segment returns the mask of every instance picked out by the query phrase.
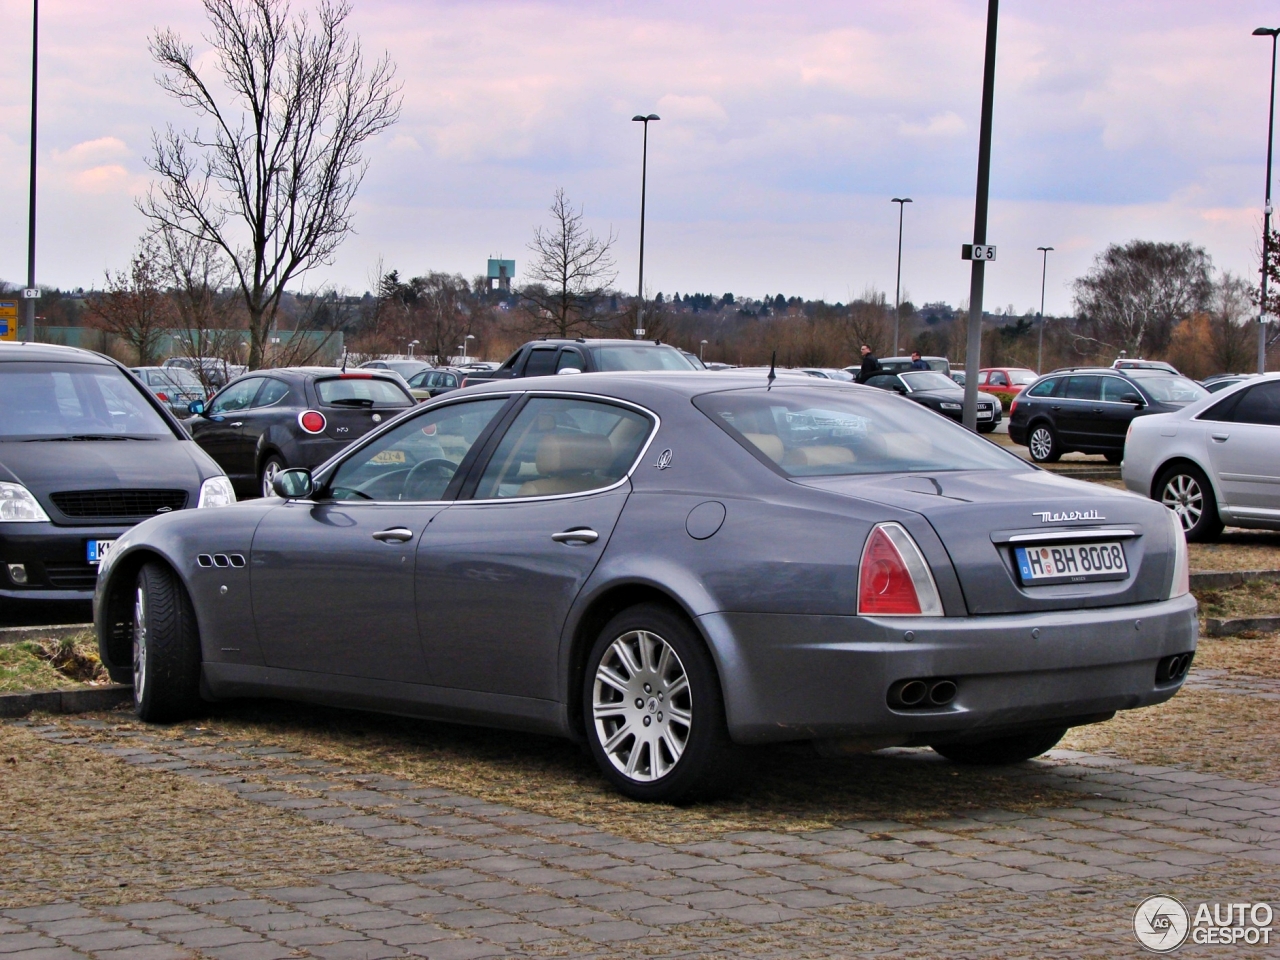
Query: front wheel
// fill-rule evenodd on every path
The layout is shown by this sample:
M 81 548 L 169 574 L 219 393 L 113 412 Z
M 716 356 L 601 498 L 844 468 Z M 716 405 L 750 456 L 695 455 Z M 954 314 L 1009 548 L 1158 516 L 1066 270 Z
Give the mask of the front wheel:
M 1156 484 L 1157 498 L 1177 515 L 1187 540 L 1191 542 L 1213 541 L 1220 535 L 1224 526 L 1218 514 L 1212 488 L 1203 472 L 1191 464 L 1175 464 L 1162 473 Z
M 1068 731 L 1066 727 L 1034 731 L 1023 734 L 970 743 L 956 743 L 933 745 L 931 749 L 953 762 L 971 765 L 1007 765 L 1031 759 L 1052 749 Z
M 136 712 L 142 720 L 150 722 L 169 722 L 186 718 L 197 712 L 201 702 L 199 692 L 201 657 L 195 613 L 188 594 L 174 572 L 164 564 L 152 562 L 141 567 L 136 584 L 132 647 L 134 700 Z
M 620 613 L 603 629 L 587 660 L 583 691 L 584 723 L 591 752 L 606 778 L 622 793 L 636 800 L 678 803 L 717 796 L 731 786 L 736 750 L 728 735 L 723 700 L 713 662 L 703 642 L 683 618 L 659 604 L 643 604 Z
M 1033 461 L 1039 463 L 1049 463 L 1058 461 L 1062 453 L 1055 431 L 1049 425 L 1041 423 L 1033 427 L 1028 437 L 1028 447 Z
M 287 468 L 283 458 L 273 454 L 263 462 L 260 472 L 260 488 L 262 497 L 267 498 L 275 496 L 273 486 L 276 476 Z

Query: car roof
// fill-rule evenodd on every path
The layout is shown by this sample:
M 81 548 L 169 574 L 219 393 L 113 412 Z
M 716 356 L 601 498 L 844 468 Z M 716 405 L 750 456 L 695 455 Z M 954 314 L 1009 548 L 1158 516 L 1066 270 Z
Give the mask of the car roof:
M 115 366 L 112 360 L 102 355 L 91 351 L 61 345 L 29 342 L 0 343 L 0 362 L 45 361 L 91 363 Z
M 673 349 L 681 349 L 672 344 L 656 341 L 619 338 L 552 338 L 548 337 L 529 341 L 530 345 L 536 346 L 541 344 L 556 345 L 583 345 L 592 346 L 615 345 L 657 347 L 669 347 Z

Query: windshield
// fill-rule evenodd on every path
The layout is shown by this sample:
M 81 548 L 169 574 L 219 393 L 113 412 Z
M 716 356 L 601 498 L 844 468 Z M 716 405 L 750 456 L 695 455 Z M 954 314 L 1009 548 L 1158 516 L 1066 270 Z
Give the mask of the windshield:
M 0 363 L 0 440 L 31 439 L 124 439 L 128 438 L 153 439 L 175 437 L 166 422 L 134 384 L 115 366 L 100 364 L 21 361 Z
M 694 365 L 678 350 L 667 345 L 633 345 L 599 346 L 590 348 L 598 371 L 650 371 L 655 370 L 686 371 L 695 369 Z
M 1126 370 L 1127 375 L 1141 383 L 1142 387 L 1158 402 L 1181 404 L 1190 403 L 1208 395 L 1208 390 L 1187 378 L 1155 370 Z
M 796 477 L 1026 468 L 1024 461 L 917 404 L 892 396 L 863 391 L 775 385 L 772 390 L 757 388 L 702 395 L 694 400 L 696 406 L 742 445 L 762 455 L 789 476 Z
M 899 375 L 911 391 L 915 392 L 919 391 L 940 390 L 955 392 L 959 391 L 959 385 L 948 376 L 931 371 L 918 371 L 914 372 L 904 372 Z
M 316 389 L 323 404 L 342 406 L 379 406 L 408 407 L 414 404 L 415 400 L 394 382 L 387 379 L 349 376 L 315 381 Z
M 1009 370 L 1008 375 L 1013 385 L 1018 385 L 1022 386 L 1030 384 L 1036 380 L 1038 375 L 1034 372 L 1030 370 Z

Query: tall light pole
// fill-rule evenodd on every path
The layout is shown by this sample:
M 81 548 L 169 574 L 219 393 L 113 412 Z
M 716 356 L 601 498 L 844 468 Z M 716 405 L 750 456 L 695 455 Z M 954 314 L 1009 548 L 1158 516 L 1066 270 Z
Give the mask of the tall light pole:
M 408 349 L 408 355 L 411 360 L 414 354 L 414 348 L 421 343 L 419 340 L 414 339 L 414 340 L 409 341 L 407 345 Z
M 899 349 L 900 300 L 901 284 L 901 268 L 903 229 L 903 214 L 905 203 L 913 202 L 911 198 L 892 198 L 891 202 L 898 204 L 900 213 L 897 259 L 897 270 L 895 290 L 895 304 L 893 350 L 893 356 L 897 356 Z
M 1268 328 L 1267 294 L 1270 239 L 1270 219 L 1272 211 L 1271 195 L 1275 102 L 1277 39 L 1280 34 L 1280 28 L 1258 27 L 1253 32 L 1253 36 L 1270 36 L 1273 42 L 1273 54 L 1272 58 L 1266 170 L 1260 311 L 1258 337 L 1258 374 L 1266 373 L 1266 352 Z
M 1045 286 L 1047 270 L 1047 253 L 1055 249 L 1051 246 L 1041 246 L 1036 249 L 1041 252 L 1043 257 L 1042 268 L 1042 280 L 1041 303 L 1039 316 L 1040 324 L 1036 374 L 1042 373 L 1043 339 L 1045 320 L 1044 314 L 1045 306 Z
M 464 339 L 464 342 L 462 346 L 463 356 L 464 362 L 467 358 L 467 350 L 469 341 L 476 339 L 475 335 L 467 334 Z
M 37 122 L 37 96 L 38 0 L 33 0 L 32 62 L 29 185 L 28 267 L 27 287 L 24 291 L 24 309 L 26 316 L 26 339 L 30 342 L 35 342 L 35 294 L 36 203 Z
M 700 341 L 700 345 L 699 358 L 700 362 L 704 362 L 704 353 L 708 340 L 703 339 Z
M 988 214 L 990 163 L 998 14 L 998 0 L 988 0 L 979 150 L 977 175 L 973 245 L 986 247 L 986 234 Z M 966 357 L 966 378 L 961 422 L 967 429 L 976 432 L 977 384 L 980 359 L 983 310 L 984 259 L 971 254 L 972 262 L 970 301 Z
M 649 121 L 656 121 L 661 118 L 655 114 L 637 115 L 632 118 L 632 122 L 642 122 L 644 126 L 642 153 L 642 185 L 639 258 L 638 305 L 636 328 L 635 334 L 637 338 L 643 337 L 644 331 L 644 288 L 643 283 L 644 261 L 644 234 L 647 167 L 647 130 Z

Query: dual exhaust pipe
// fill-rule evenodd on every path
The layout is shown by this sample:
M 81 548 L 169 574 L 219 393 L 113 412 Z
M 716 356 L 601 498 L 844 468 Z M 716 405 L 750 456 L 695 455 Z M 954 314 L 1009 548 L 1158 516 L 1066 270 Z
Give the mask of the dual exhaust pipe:
M 1157 684 L 1165 684 L 1179 681 L 1185 678 L 1189 670 L 1194 656 L 1193 651 L 1164 657 L 1158 660 L 1155 679 Z
M 957 682 L 946 678 L 916 678 L 897 681 L 889 689 L 887 699 L 889 706 L 894 709 L 934 709 L 946 706 L 954 700 L 958 692 Z

